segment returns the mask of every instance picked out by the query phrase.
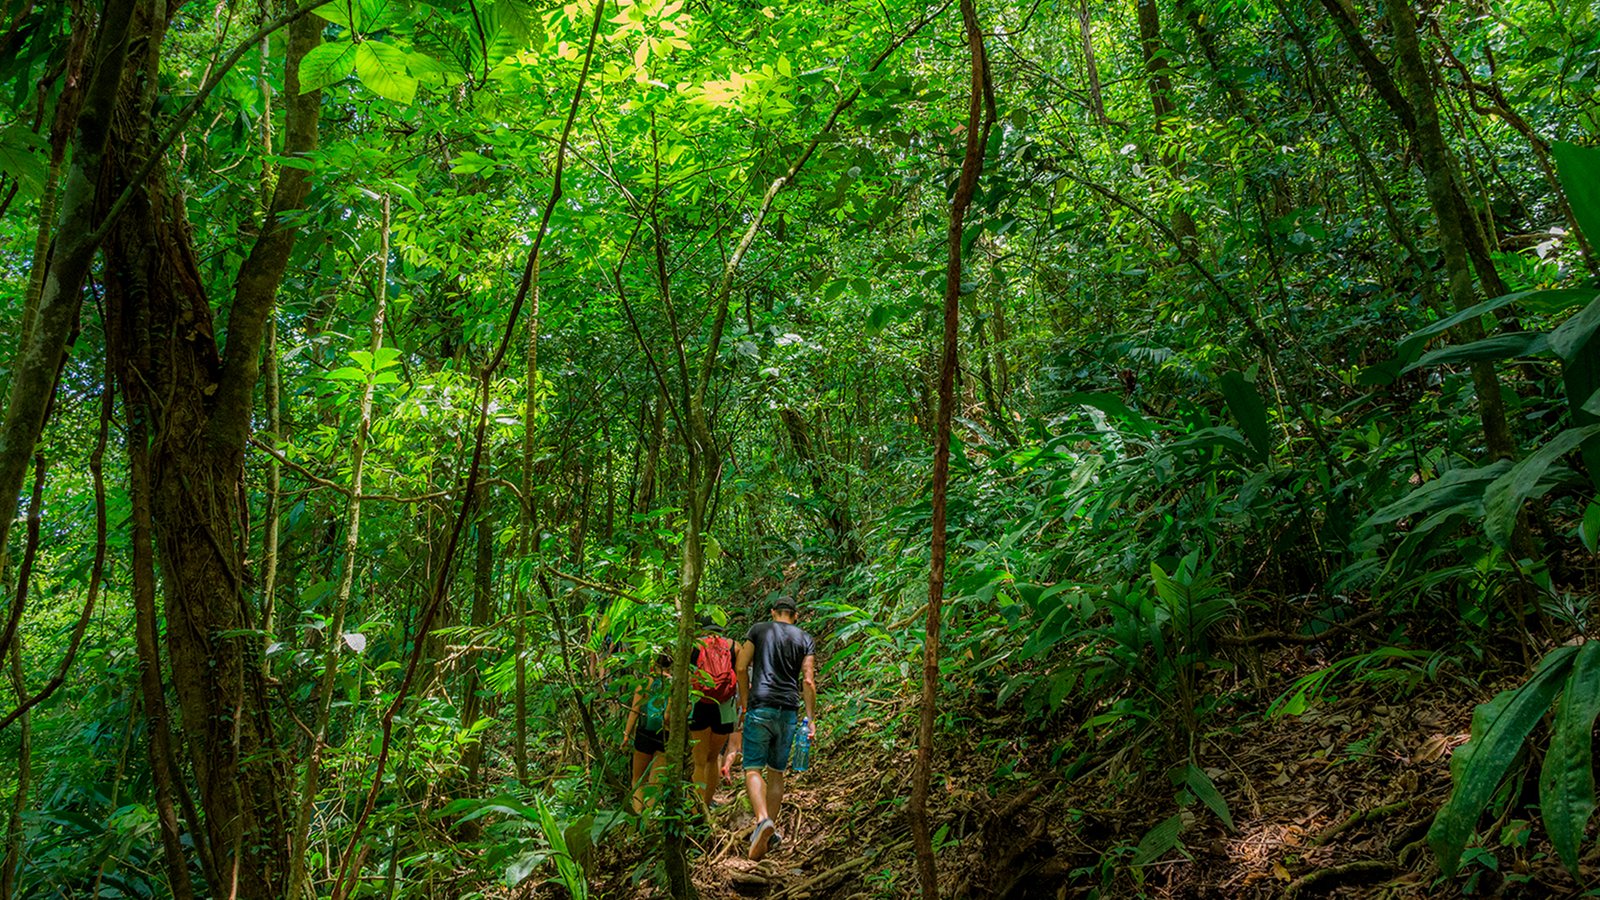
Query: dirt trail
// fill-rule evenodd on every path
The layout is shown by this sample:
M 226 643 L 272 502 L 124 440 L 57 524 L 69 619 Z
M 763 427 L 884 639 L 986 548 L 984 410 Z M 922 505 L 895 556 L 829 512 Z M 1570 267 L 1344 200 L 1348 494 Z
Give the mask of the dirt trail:
M 931 815 L 945 828 L 939 862 L 944 896 L 972 900 L 1029 900 L 1033 898 L 1211 898 L 1350 897 L 1395 900 L 1437 896 L 1578 897 L 1583 889 L 1553 861 L 1536 813 L 1524 807 L 1503 816 L 1484 845 L 1497 860 L 1470 865 L 1455 883 L 1441 883 L 1424 836 L 1436 810 L 1449 793 L 1449 753 L 1466 739 L 1473 706 L 1513 680 L 1477 689 L 1459 681 L 1420 685 L 1410 692 L 1380 684 L 1342 686 L 1342 695 L 1296 716 L 1269 716 L 1247 703 L 1219 712 L 1197 746 L 1197 757 L 1230 808 L 1233 830 L 1197 802 L 1181 810 L 1153 743 L 1140 747 L 1119 736 L 1070 783 L 1058 778 L 1067 761 L 1051 758 L 1073 726 L 1029 727 L 1017 717 L 964 718 L 963 732 L 944 735 Z M 695 885 L 706 900 L 868 900 L 915 897 L 917 888 L 905 809 L 912 759 L 909 706 L 899 705 L 820 743 L 816 767 L 793 780 L 778 821 L 785 843 L 758 863 L 744 858 L 752 818 L 741 788 L 722 787 L 712 828 L 692 866 Z M 1128 864 L 1142 836 L 1177 813 L 1185 822 L 1177 847 L 1135 873 Z M 1600 849 L 1590 845 L 1582 881 L 1600 884 Z
M 849 776 L 849 760 L 836 758 L 798 775 L 792 775 L 777 822 L 783 843 L 758 862 L 746 858 L 746 848 L 754 820 L 741 788 L 724 787 L 718 796 L 725 804 L 714 811 L 715 835 L 706 853 L 693 866 L 696 886 L 705 900 L 751 897 L 785 900 L 855 895 L 866 887 L 875 874 L 881 880 L 891 879 L 873 868 L 884 852 L 850 837 L 866 819 L 854 813 L 863 803 L 861 778 Z M 892 856 L 883 863 L 896 863 Z

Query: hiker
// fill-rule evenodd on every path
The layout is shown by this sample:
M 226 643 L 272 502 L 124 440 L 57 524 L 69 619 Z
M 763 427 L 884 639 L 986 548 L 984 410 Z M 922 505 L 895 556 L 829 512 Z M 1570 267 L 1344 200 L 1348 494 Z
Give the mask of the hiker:
M 720 775 L 724 782 L 731 784 L 733 780 L 733 767 L 742 755 L 742 734 L 741 729 L 735 728 L 724 746 L 720 759 Z M 737 700 L 735 704 L 736 712 L 735 717 L 737 720 Z
M 700 785 L 705 806 L 709 810 L 716 794 L 718 761 L 729 735 L 733 732 L 736 713 L 735 643 L 723 635 L 723 628 L 708 617 L 702 617 L 700 623 L 703 634 L 697 646 L 692 650 L 690 663 L 694 666 L 696 701 L 691 711 L 689 728 L 693 746 L 692 752 L 694 780 Z
M 671 656 L 659 652 L 655 658 L 655 667 L 647 684 L 635 688 L 622 742 L 624 748 L 632 746 L 632 783 L 634 787 L 631 804 L 635 813 L 643 813 L 646 775 L 651 786 L 657 784 L 665 766 L 656 765 L 666 750 L 666 713 L 670 688 Z
M 810 635 L 795 624 L 798 613 L 793 598 L 780 595 L 770 606 L 771 621 L 755 623 L 749 630 L 737 656 L 736 666 L 742 721 L 742 752 L 746 788 L 756 819 L 749 843 L 749 859 L 758 860 L 783 840 L 775 825 L 782 803 L 786 770 L 797 724 L 797 711 L 803 699 L 810 739 L 816 735 L 815 643 Z

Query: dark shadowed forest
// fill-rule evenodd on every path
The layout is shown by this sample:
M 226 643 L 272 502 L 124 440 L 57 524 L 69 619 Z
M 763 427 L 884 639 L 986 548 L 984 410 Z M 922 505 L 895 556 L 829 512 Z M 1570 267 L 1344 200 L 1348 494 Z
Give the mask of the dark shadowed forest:
M 1600 669 L 1600 7 L 1582 0 L 47 0 L 0 3 L 0 898 L 766 898 L 775 899 L 1600 897 L 1595 751 Z

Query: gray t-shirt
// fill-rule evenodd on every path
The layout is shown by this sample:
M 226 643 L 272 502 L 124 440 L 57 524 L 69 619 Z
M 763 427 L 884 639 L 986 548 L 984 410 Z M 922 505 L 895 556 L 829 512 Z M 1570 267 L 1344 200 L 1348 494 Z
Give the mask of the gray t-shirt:
M 749 629 L 745 639 L 753 644 L 753 656 L 749 671 L 750 694 L 748 706 L 752 708 L 765 707 L 795 710 L 802 704 L 801 682 L 802 667 L 805 657 L 815 655 L 815 645 L 811 636 L 797 625 L 781 622 L 767 621 L 757 623 Z

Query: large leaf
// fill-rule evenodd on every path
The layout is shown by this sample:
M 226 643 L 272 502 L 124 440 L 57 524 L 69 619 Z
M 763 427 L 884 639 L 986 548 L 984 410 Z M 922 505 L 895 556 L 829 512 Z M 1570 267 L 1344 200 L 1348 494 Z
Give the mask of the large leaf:
M 1256 386 L 1245 378 L 1243 374 L 1237 371 L 1224 373 L 1219 379 L 1219 385 L 1230 411 L 1240 426 L 1240 430 L 1249 442 L 1259 460 L 1265 462 L 1270 451 L 1271 439 L 1266 406 Z
M 1589 303 L 1583 310 L 1572 316 L 1549 335 L 1549 345 L 1556 355 L 1566 361 L 1573 361 L 1600 328 L 1600 295 L 1596 295 L 1597 299 Z
M 1585 828 L 1596 806 L 1592 750 L 1593 731 L 1596 718 L 1600 716 L 1600 641 L 1588 641 L 1576 654 L 1556 715 L 1551 743 L 1542 767 L 1540 781 L 1540 805 L 1547 831 L 1559 857 L 1576 878 L 1579 874 L 1578 860 Z
M 1443 510 L 1458 510 L 1476 514 L 1482 503 L 1485 484 L 1505 474 L 1513 465 L 1506 459 L 1485 467 L 1453 469 L 1413 490 L 1397 501 L 1382 508 L 1367 520 L 1368 526 L 1378 526 L 1394 522 L 1404 518 L 1433 513 Z
M 1489 538 L 1500 547 L 1509 547 L 1516 516 L 1523 502 L 1531 495 L 1548 468 L 1562 456 L 1576 448 L 1587 439 L 1600 434 L 1600 424 L 1562 431 L 1488 486 L 1484 491 L 1485 531 Z
M 42 191 L 47 172 L 46 157 L 49 148 L 42 138 L 20 123 L 14 123 L 0 130 L 0 172 L 13 178 L 29 196 L 37 195 Z
M 1122 399 L 1110 393 L 1072 393 L 1061 398 L 1065 405 L 1086 405 L 1098 409 L 1107 415 L 1120 420 L 1132 430 L 1143 437 L 1152 437 L 1153 428 L 1150 422 L 1140 414 L 1128 407 Z
M 355 70 L 362 83 L 379 96 L 404 104 L 409 104 L 414 99 L 419 82 L 408 73 L 406 54 L 398 48 L 380 41 L 366 40 L 356 45 Z
M 1543 289 L 1517 292 L 1490 299 L 1436 321 L 1406 336 L 1396 347 L 1396 356 L 1407 361 L 1430 340 L 1456 326 L 1512 303 L 1518 303 L 1526 306 L 1563 308 L 1587 301 L 1593 296 L 1593 291 L 1585 289 Z
M 1493 336 L 1466 344 L 1448 345 L 1431 351 L 1405 367 L 1402 373 L 1425 367 L 1468 362 L 1508 359 L 1543 355 L 1550 352 L 1548 336 L 1541 332 L 1518 332 Z
M 408 11 L 406 4 L 400 0 L 333 0 L 315 9 L 317 15 L 357 33 L 363 34 L 379 31 L 400 21 Z
M 1203 770 L 1191 763 L 1182 772 L 1182 783 L 1210 810 L 1219 818 L 1230 832 L 1236 831 L 1228 806 L 1210 777 Z
M 1563 385 L 1573 423 L 1582 426 L 1600 423 L 1600 403 L 1596 402 L 1600 395 L 1600 337 L 1592 337 L 1589 343 L 1575 358 L 1564 365 L 1562 372 Z M 1581 444 L 1581 453 L 1591 481 L 1600 490 L 1600 438 L 1593 438 Z
M 1524 685 L 1503 692 L 1474 710 L 1470 740 L 1455 751 L 1450 764 L 1454 784 L 1451 795 L 1436 816 L 1427 836 L 1445 876 L 1454 875 L 1466 843 L 1473 833 L 1478 820 L 1532 730 L 1546 712 L 1559 689 L 1576 647 L 1561 647 L 1545 657 L 1536 673 Z
M 301 94 L 324 88 L 349 76 L 355 66 L 356 45 L 347 40 L 322 44 L 308 51 L 301 60 L 299 76 Z
M 1587 148 L 1564 142 L 1557 142 L 1552 145 L 1552 154 L 1555 158 L 1558 176 L 1579 226 L 1592 245 L 1600 241 L 1600 148 Z
M 1181 813 L 1165 820 L 1154 827 L 1141 838 L 1130 861 L 1130 865 L 1137 867 L 1155 862 L 1178 845 L 1178 839 L 1184 825 Z

